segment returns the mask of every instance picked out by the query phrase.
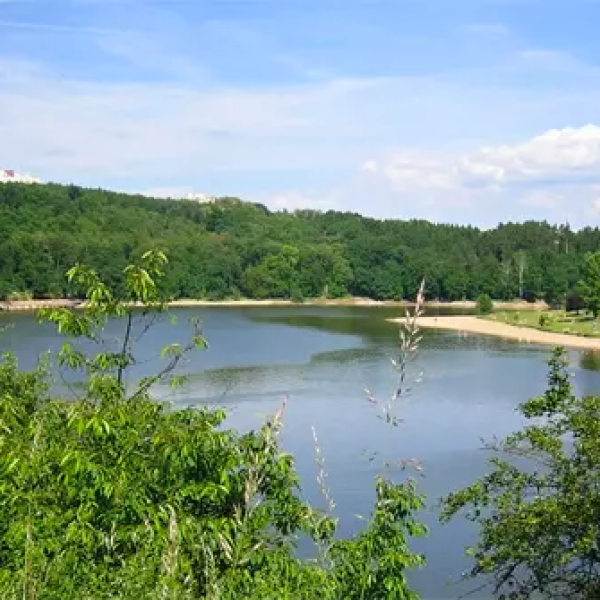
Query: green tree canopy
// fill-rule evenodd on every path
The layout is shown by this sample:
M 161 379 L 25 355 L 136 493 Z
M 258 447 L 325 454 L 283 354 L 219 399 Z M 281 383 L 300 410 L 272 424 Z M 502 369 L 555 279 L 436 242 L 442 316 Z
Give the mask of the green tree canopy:
M 583 274 L 583 278 L 580 284 L 584 299 L 589 309 L 596 318 L 600 312 L 600 252 L 594 253 L 587 253 L 585 256 Z
M 123 268 L 150 246 L 169 253 L 168 293 L 176 298 L 235 298 L 242 295 L 252 298 L 331 297 L 356 296 L 384 299 L 414 296 L 423 277 L 428 278 L 427 297 L 445 300 L 475 299 L 484 293 L 495 299 L 510 299 L 528 294 L 560 303 L 584 276 L 584 254 L 600 251 L 600 229 L 586 228 L 576 232 L 545 223 L 502 224 L 485 232 L 474 227 L 435 224 L 419 220 L 378 220 L 354 214 L 331 211 L 270 212 L 263 206 L 226 197 L 206 204 L 185 200 L 165 200 L 72 186 L 11 184 L 0 185 L 0 300 L 14 293 L 26 293 L 36 298 L 64 296 L 68 292 L 61 274 L 76 262 L 92 265 L 111 287 L 118 285 Z

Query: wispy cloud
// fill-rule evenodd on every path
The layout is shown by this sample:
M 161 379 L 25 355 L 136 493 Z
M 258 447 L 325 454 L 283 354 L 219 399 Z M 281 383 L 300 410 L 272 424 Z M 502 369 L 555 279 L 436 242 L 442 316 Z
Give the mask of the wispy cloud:
M 196 61 L 188 59 L 185 55 L 170 49 L 154 38 L 146 34 L 129 30 L 105 30 L 95 32 L 94 43 L 105 54 L 122 60 L 133 66 L 154 74 L 168 75 L 170 79 L 179 78 L 197 80 L 208 76 L 208 69 Z
M 39 31 L 80 35 L 85 34 L 101 34 L 120 33 L 120 30 L 116 29 L 95 27 L 79 26 L 75 26 L 27 21 L 12 21 L 0 20 L 0 31 L 3 29 L 8 30 L 12 29 L 17 30 L 24 30 Z M 32 2 L 35 0 L 20 0 L 23 2 Z M 12 0 L 3 0 L 8 3 Z M 4 1 L 0 0 L 0 4 Z
M 480 36 L 494 38 L 506 36 L 510 34 L 510 28 L 505 24 L 497 22 L 475 22 L 471 23 L 464 24 L 464 29 L 466 32 Z

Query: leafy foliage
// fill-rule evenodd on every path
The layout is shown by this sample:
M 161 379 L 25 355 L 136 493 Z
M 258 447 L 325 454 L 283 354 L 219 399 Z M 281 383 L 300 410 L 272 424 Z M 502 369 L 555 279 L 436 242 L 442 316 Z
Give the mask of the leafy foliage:
M 424 221 L 376 220 L 349 213 L 304 211 L 271 213 L 263 206 L 225 197 L 209 204 L 183 200 L 162 200 L 71 186 L 8 184 L 0 186 L 0 220 L 3 234 L 0 243 L 0 300 L 15 294 L 37 298 L 64 297 L 70 292 L 63 279 L 63 272 L 76 262 L 93 266 L 111 290 L 123 285 L 121 271 L 150 246 L 168 252 L 171 264 L 164 283 L 166 295 L 176 298 L 302 298 L 358 296 L 379 299 L 413 298 L 423 277 L 427 277 L 426 297 L 447 300 L 476 299 L 481 293 L 497 299 L 542 298 L 559 303 L 584 275 L 584 254 L 600 249 L 600 229 L 586 228 L 577 232 L 543 223 L 503 224 L 492 230 L 434 224 Z
M 587 308 L 593 313 L 596 318 L 600 312 L 600 252 L 594 253 L 587 253 L 585 257 L 583 276 L 584 277 L 580 285 Z
M 293 457 L 279 449 L 277 436 L 282 416 L 279 412 L 259 430 L 243 434 L 225 427 L 223 412 L 198 407 L 177 411 L 150 398 L 151 387 L 160 380 L 181 384 L 177 368 L 189 350 L 207 347 L 197 323 L 187 346 L 172 345 L 162 351 L 166 364 L 159 373 L 127 387 L 125 373 L 136 364 L 132 318 L 139 313 L 151 320 L 165 310 L 160 282 L 167 280 L 165 254 L 146 251 L 138 262 L 123 268 L 123 279 L 114 289 L 93 270 L 79 265 L 68 271 L 71 283 L 82 288 L 87 299 L 85 311 L 49 310 L 41 314 L 69 338 L 58 358 L 63 367 L 85 372 L 86 386 L 80 397 L 72 402 L 53 397 L 45 363 L 32 373 L 21 373 L 13 356 L 5 355 L 0 363 L 0 594 L 1 598 L 51 599 L 269 599 L 416 598 L 406 580 L 406 570 L 421 565 L 424 558 L 410 551 L 408 540 L 426 532 L 413 516 L 424 504 L 411 481 L 396 484 L 384 476 L 377 479 L 374 509 L 365 529 L 350 539 L 336 539 L 337 521 L 329 512 L 316 509 L 301 498 Z M 124 337 L 116 348 L 89 354 L 77 349 L 76 340 L 99 341 L 108 318 L 123 321 Z M 296 549 L 299 536 L 311 538 L 319 549 L 314 559 L 299 560 Z
M 493 302 L 488 294 L 481 294 L 477 299 L 477 309 L 479 314 L 486 315 L 493 313 Z
M 584 296 L 585 291 L 583 290 L 581 285 L 579 285 L 567 295 L 565 305 L 565 310 L 568 312 L 575 312 L 579 313 L 579 311 L 584 310 L 587 306 Z
M 493 577 L 496 593 L 505 598 L 530 598 L 539 593 L 546 598 L 592 599 L 600 597 L 600 556 L 598 552 L 600 517 L 600 492 L 598 486 L 598 475 L 600 468 L 600 396 L 578 398 L 573 395 L 565 352 L 558 348 L 551 357 L 547 393 L 520 405 L 520 411 L 530 422 L 524 429 L 488 447 L 508 456 L 503 460 L 498 453 L 491 461 L 493 471 L 469 487 L 451 494 L 445 501 L 444 519 L 448 519 L 465 510 L 467 518 L 479 524 L 481 530 L 479 543 L 468 551 L 476 562 L 470 576 L 486 575 Z

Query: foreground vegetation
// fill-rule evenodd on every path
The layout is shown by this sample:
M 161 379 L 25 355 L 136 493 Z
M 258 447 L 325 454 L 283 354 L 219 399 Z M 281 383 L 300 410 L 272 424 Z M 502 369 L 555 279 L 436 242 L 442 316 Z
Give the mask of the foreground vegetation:
M 170 345 L 162 351 L 163 367 L 156 375 L 126 386 L 129 369 L 136 364 L 135 345 L 165 308 L 156 281 L 163 277 L 164 254 L 148 251 L 138 263 L 126 267 L 122 287 L 127 293 L 118 297 L 92 270 L 79 266 L 68 272 L 71 283 L 84 289 L 90 305 L 82 313 L 62 309 L 45 311 L 42 316 L 70 338 L 59 354 L 59 366 L 81 374 L 85 391 L 69 401 L 53 398 L 45 365 L 31 373 L 21 373 L 13 356 L 5 355 L 0 362 L 0 596 L 4 599 L 50 600 L 83 599 L 276 599 L 417 598 L 407 584 L 406 571 L 423 564 L 423 558 L 409 550 L 408 539 L 426 533 L 413 514 L 424 505 L 411 480 L 396 482 L 384 474 L 375 481 L 375 504 L 363 530 L 352 538 L 338 540 L 335 504 L 329 492 L 323 460 L 319 458 L 318 480 L 324 494 L 324 509 L 317 509 L 302 499 L 293 457 L 280 450 L 277 436 L 282 414 L 274 415 L 260 430 L 244 434 L 224 427 L 224 413 L 201 408 L 176 411 L 149 398 L 155 382 L 184 383 L 177 369 L 189 351 L 207 347 L 196 322 L 189 345 Z M 415 329 L 408 327 L 398 360 L 402 374 L 394 400 L 401 395 L 406 363 L 414 349 Z M 101 339 L 107 318 L 123 321 L 123 338 L 118 341 Z M 296 548 L 299 537 L 311 539 L 315 545 L 315 559 L 298 560 Z M 93 353 L 82 352 L 80 340 L 101 344 Z M 392 401 L 382 407 L 387 423 L 394 423 Z M 143 304 L 142 311 L 131 308 L 131 301 Z
M 62 273 L 78 261 L 95 267 L 108 285 L 115 289 L 122 285 L 120 274 L 133 258 L 150 246 L 168 252 L 171 266 L 164 283 L 168 295 L 175 298 L 336 298 L 350 296 L 378 299 L 413 299 L 424 275 L 427 279 L 426 297 L 447 300 L 474 300 L 484 293 L 494 299 L 541 298 L 553 303 L 562 299 L 583 277 L 585 254 L 600 249 L 600 230 L 591 227 L 574 233 L 568 226 L 555 227 L 545 223 L 504 224 L 486 232 L 473 227 L 437 225 L 423 221 L 376 220 L 349 213 L 305 211 L 272 213 L 263 206 L 225 198 L 211 204 L 153 199 L 74 186 L 5 184 L 0 187 L 0 298 L 58 298 L 69 294 Z

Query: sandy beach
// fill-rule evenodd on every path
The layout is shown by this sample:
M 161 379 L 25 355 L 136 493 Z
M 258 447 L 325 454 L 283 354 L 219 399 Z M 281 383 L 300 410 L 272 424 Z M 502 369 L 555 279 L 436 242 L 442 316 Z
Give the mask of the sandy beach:
M 335 306 L 396 307 L 400 308 L 414 306 L 414 302 L 406 301 L 381 301 L 359 297 L 337 299 L 313 299 L 298 303 L 288 300 L 267 299 L 263 300 L 250 299 L 222 300 L 213 301 L 209 300 L 186 299 L 174 300 L 168 304 L 172 307 L 202 307 L 211 306 L 215 307 L 240 306 L 290 306 L 294 305 L 311 306 Z M 59 299 L 35 300 L 8 301 L 0 301 L 0 312 L 29 312 L 36 311 L 42 308 L 56 308 L 60 307 L 73 308 L 83 308 L 86 304 L 79 300 Z M 531 303 L 521 301 L 496 301 L 493 306 L 499 310 L 543 310 L 548 307 L 544 302 Z M 457 301 L 453 302 L 429 301 L 424 304 L 426 308 L 440 309 L 458 309 L 473 310 L 477 307 L 475 301 Z
M 574 348 L 600 350 L 600 338 L 588 338 L 580 336 L 548 332 L 526 327 L 520 327 L 486 320 L 471 316 L 440 316 L 438 317 L 422 317 L 418 319 L 418 325 L 422 328 L 427 328 L 447 330 L 506 338 L 515 340 L 525 343 L 541 344 Z M 404 319 L 389 319 L 393 322 L 402 322 Z

